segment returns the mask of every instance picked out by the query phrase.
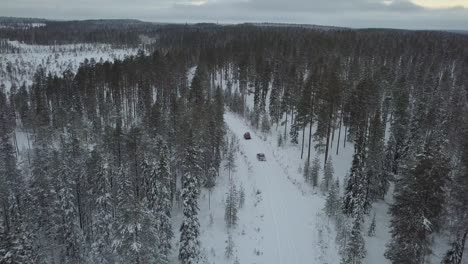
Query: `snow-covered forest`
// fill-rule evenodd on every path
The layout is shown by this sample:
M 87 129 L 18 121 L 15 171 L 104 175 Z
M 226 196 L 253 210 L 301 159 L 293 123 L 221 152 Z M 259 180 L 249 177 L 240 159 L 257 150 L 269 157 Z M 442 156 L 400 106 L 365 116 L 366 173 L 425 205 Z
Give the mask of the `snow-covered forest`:
M 395 264 L 468 264 L 468 249 L 465 245 L 468 230 L 468 35 L 438 31 L 417 31 L 331 28 L 253 24 L 225 25 L 208 24 L 176 25 L 123 20 L 57 21 L 29 19 L 0 18 L 0 263 L 45 264 L 73 263 L 249 264 L 253 263 L 334 264 L 388 263 Z M 265 154 L 265 161 L 258 159 L 257 153 Z M 248 131 L 252 139 L 243 138 Z

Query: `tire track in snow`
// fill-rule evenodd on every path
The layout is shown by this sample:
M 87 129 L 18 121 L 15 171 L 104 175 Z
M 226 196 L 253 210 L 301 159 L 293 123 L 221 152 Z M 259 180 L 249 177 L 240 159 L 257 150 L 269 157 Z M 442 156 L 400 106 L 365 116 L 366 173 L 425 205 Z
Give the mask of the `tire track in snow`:
M 274 227 L 276 235 L 276 245 L 277 243 L 276 250 L 277 254 L 278 252 L 278 258 L 279 256 L 280 263 L 284 263 L 283 260 L 283 258 L 281 242 L 279 231 L 279 227 L 276 214 L 271 204 L 271 188 L 267 178 L 266 179 L 266 175 L 263 175 L 264 179 L 268 186 L 268 204 L 270 212 L 271 216 L 272 215 L 274 223 Z
M 323 208 L 323 198 L 312 194 L 308 189 L 301 185 L 302 181 L 298 179 L 299 175 L 289 174 L 291 169 L 282 158 L 288 160 L 282 153 L 277 153 L 272 145 L 260 139 L 245 122 L 243 119 L 231 113 L 226 113 L 225 119 L 231 130 L 241 137 L 246 131 L 250 131 L 253 136 L 252 140 L 248 141 L 242 140 L 241 145 L 245 152 L 248 162 L 252 167 L 252 175 L 258 177 L 257 187 L 263 191 L 263 198 L 269 201 L 262 207 L 264 214 L 262 229 L 264 237 L 263 246 L 265 254 L 260 256 L 258 263 L 299 264 L 323 264 L 323 259 L 319 259 L 322 250 L 326 248 L 321 245 L 316 226 L 318 219 L 316 212 Z M 255 154 L 260 152 L 266 152 L 267 162 L 258 162 Z M 334 257 L 327 260 L 331 263 L 340 263 Z

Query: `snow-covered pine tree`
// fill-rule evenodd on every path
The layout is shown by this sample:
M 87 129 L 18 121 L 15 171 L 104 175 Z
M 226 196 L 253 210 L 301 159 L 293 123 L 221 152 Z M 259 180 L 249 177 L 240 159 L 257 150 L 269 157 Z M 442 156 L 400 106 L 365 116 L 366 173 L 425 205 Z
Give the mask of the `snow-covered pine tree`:
M 341 264 L 361 264 L 367 253 L 365 247 L 365 242 L 361 232 L 361 225 L 362 221 L 361 216 L 356 216 L 352 221 L 352 227 L 345 247 L 342 254 L 342 259 Z
M 229 184 L 229 188 L 225 204 L 225 217 L 226 227 L 229 229 L 233 228 L 236 226 L 238 218 L 237 214 L 238 208 L 237 209 L 238 203 L 238 196 L 237 189 L 233 181 L 231 180 Z
M 278 134 L 277 142 L 277 146 L 280 147 L 284 146 L 283 145 L 283 138 L 282 134 Z
M 445 193 L 444 187 L 448 179 L 449 172 L 448 161 L 440 148 L 439 138 L 436 135 L 429 133 L 427 141 L 422 151 L 412 161 L 408 162 L 407 168 L 397 183 L 395 190 L 394 198 L 395 202 L 390 208 L 390 212 L 392 216 L 391 225 L 392 240 L 388 245 L 385 255 L 393 263 L 403 264 L 418 263 L 423 263 L 427 254 L 431 253 L 430 248 L 431 243 L 430 234 L 438 230 L 440 226 L 439 217 L 442 212 Z
M 172 201 L 170 192 L 171 190 L 171 173 L 169 163 L 168 153 L 168 149 L 166 145 L 162 144 L 160 153 L 159 162 L 156 169 L 156 173 L 160 182 L 159 187 L 160 185 L 157 210 L 156 214 L 158 218 L 157 223 L 159 224 L 158 229 L 159 247 L 160 261 L 164 264 L 169 262 L 169 258 L 171 249 L 172 248 L 171 243 L 174 234 L 173 234 L 171 222 Z
M 24 220 L 17 218 L 14 225 L 8 233 L 5 230 L 5 228 L 0 221 L 0 263 L 11 264 L 33 264 L 37 263 L 37 258 L 36 253 L 33 247 L 32 235 L 28 229 L 27 231 L 28 226 Z
M 290 142 L 294 144 L 298 144 L 299 128 L 300 130 L 299 125 L 297 118 L 296 119 L 291 126 L 290 133 Z
M 268 133 L 270 130 L 270 122 L 268 117 L 266 113 L 263 113 L 262 118 L 261 127 L 261 131 L 264 133 Z
M 35 240 L 34 247 L 38 248 L 39 251 L 54 243 L 51 237 L 51 232 L 54 228 L 50 216 L 54 214 L 53 205 L 56 200 L 55 193 L 50 191 L 54 189 L 53 186 L 51 177 L 54 166 L 51 162 L 52 153 L 50 142 L 42 136 L 37 136 L 34 146 L 31 166 L 30 193 L 31 200 L 30 202 L 30 206 L 36 209 L 32 211 L 31 219 L 35 219 L 32 223 L 33 237 L 43 237 L 46 239 L 39 240 Z M 42 255 L 38 255 L 38 263 L 44 262 L 47 257 L 47 253 Z
M 309 160 L 306 160 L 304 165 L 303 172 L 303 176 L 306 183 L 310 183 L 311 182 L 310 175 L 310 169 L 311 171 L 310 165 L 308 161 Z
M 384 131 L 381 119 L 380 109 L 379 107 L 371 121 L 369 130 L 368 143 L 368 153 L 366 163 L 365 173 L 367 174 L 366 176 L 369 182 L 368 187 L 368 194 L 370 201 L 375 201 L 378 199 L 383 199 L 387 191 L 389 186 L 389 182 L 387 178 L 387 172 L 386 174 L 383 167 L 385 154 L 384 151 Z
M 233 240 L 232 235 L 229 231 L 228 233 L 228 237 L 226 241 L 225 253 L 225 257 L 229 259 L 234 255 L 235 245 Z
M 209 208 L 211 211 L 211 196 L 213 189 L 216 185 L 216 177 L 218 173 L 216 168 L 212 167 L 211 167 L 208 172 L 204 186 L 204 187 L 208 189 L 208 193 L 209 197 L 208 198 Z
M 234 135 L 231 139 L 228 150 L 226 160 L 224 167 L 228 172 L 228 178 L 231 179 L 231 173 L 235 172 L 236 170 L 236 164 L 235 160 L 236 156 L 236 139 Z
M 442 264 L 461 264 L 462 262 L 463 254 L 465 246 L 465 242 L 468 234 L 468 230 L 466 230 L 463 235 L 458 236 L 456 240 L 452 243 L 451 247 L 447 252 L 441 263 Z
M 400 77 L 396 83 L 396 89 L 393 90 L 393 102 L 392 123 L 390 131 L 390 137 L 386 151 L 386 161 L 387 165 L 386 168 L 388 174 L 398 175 L 401 165 L 401 160 L 408 143 L 408 129 L 410 124 L 409 117 L 409 89 L 405 77 Z
M 339 190 L 339 178 L 338 180 L 337 178 L 335 183 L 330 184 L 330 188 L 326 198 L 325 208 L 325 212 L 329 217 L 334 218 L 336 217 L 337 213 L 341 213 L 339 211 L 340 207 Z
M 200 231 L 199 228 L 200 226 L 198 218 L 198 209 L 199 184 L 198 180 L 201 170 L 198 164 L 199 153 L 193 140 L 192 132 L 189 132 L 188 143 L 185 150 L 184 157 L 184 174 L 182 178 L 182 193 L 181 193 L 183 205 L 183 221 L 180 229 L 181 233 L 180 237 L 179 258 L 182 264 L 197 264 L 200 257 L 200 246 L 199 235 Z
M 318 186 L 318 182 L 321 166 L 320 161 L 318 157 L 316 157 L 313 162 L 312 166 L 309 172 L 310 174 L 309 178 L 310 178 L 311 183 L 314 188 Z
M 111 246 L 114 235 L 114 218 L 113 220 L 114 204 L 113 193 L 111 187 L 111 182 L 109 176 L 109 170 L 106 170 L 104 166 L 104 162 L 100 154 L 97 150 L 93 150 L 90 157 L 91 161 L 88 163 L 93 163 L 92 170 L 88 172 L 95 177 L 95 187 L 93 193 L 96 199 L 93 213 L 95 216 L 94 224 L 92 228 L 94 236 L 91 248 L 90 261 L 106 264 L 115 263 L 115 257 Z
M 368 231 L 368 236 L 371 237 L 375 236 L 376 222 L 376 213 L 374 212 L 371 224 L 370 225 Z
M 242 183 L 241 184 L 239 190 L 239 208 L 242 208 L 244 206 L 245 200 L 245 190 Z
M 12 109 L 8 103 L 2 89 L 0 89 L 0 202 L 1 206 L 0 213 L 0 263 L 20 263 L 28 264 L 36 261 L 31 239 L 32 235 L 28 224 L 26 203 L 28 199 L 26 192 L 26 187 L 23 180 L 23 177 L 17 167 L 17 161 L 14 148 L 12 141 L 14 130 L 14 119 L 12 119 Z
M 346 216 L 356 218 L 357 215 L 361 215 L 367 211 L 369 207 L 369 201 L 367 195 L 367 189 L 366 187 L 368 183 L 365 178 L 364 169 L 365 150 L 364 147 L 364 137 L 362 129 L 358 129 L 356 136 L 355 145 L 355 150 L 351 170 L 349 177 L 347 181 L 344 195 L 343 200 L 343 212 Z
M 158 262 L 160 258 L 158 250 L 159 240 L 157 226 L 158 228 L 157 218 L 152 209 L 150 210 L 146 200 L 138 201 L 135 196 L 133 187 L 131 181 L 127 176 L 122 167 L 116 168 L 114 177 L 116 178 L 118 186 L 117 195 L 117 208 L 116 213 L 115 236 L 112 243 L 113 248 L 118 254 L 118 258 L 120 262 L 129 263 L 151 263 Z
M 55 211 L 51 218 L 54 223 L 54 231 L 56 238 L 59 242 L 59 245 L 63 245 L 62 256 L 61 263 L 79 263 L 83 261 L 84 254 L 83 243 L 84 240 L 82 230 L 80 229 L 78 216 L 76 190 L 75 184 L 76 185 L 74 172 L 66 161 L 70 157 L 67 157 L 67 153 L 62 153 L 54 152 L 53 164 L 55 169 L 56 181 L 57 183 L 55 192 L 57 196 L 54 207 Z
M 329 191 L 329 190 L 333 184 L 334 170 L 331 156 L 327 161 L 324 168 L 323 175 L 323 179 L 321 183 L 321 188 L 323 192 L 325 192 Z

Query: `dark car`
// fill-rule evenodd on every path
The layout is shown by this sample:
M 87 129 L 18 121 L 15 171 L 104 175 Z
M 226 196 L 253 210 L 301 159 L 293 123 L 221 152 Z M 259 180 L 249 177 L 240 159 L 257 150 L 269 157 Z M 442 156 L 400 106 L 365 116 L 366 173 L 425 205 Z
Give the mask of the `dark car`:
M 257 159 L 260 161 L 266 161 L 266 158 L 264 153 L 258 153 L 257 155 Z
M 249 132 L 245 132 L 247 133 L 244 133 L 244 139 L 249 140 L 251 139 L 251 136 Z

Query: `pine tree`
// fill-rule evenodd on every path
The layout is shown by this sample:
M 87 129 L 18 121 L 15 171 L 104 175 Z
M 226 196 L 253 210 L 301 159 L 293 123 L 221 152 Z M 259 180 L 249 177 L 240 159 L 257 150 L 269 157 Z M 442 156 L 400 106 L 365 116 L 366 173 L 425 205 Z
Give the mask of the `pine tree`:
M 409 116 L 408 112 L 409 104 L 409 93 L 407 87 L 406 80 L 402 77 L 397 82 L 397 88 L 393 92 L 393 117 L 390 132 L 390 141 L 392 143 L 387 146 L 388 151 L 391 156 L 386 159 L 388 163 L 387 168 L 387 172 L 398 176 L 401 165 L 401 161 L 404 157 L 408 143 L 408 138 Z
M 65 245 L 63 254 L 64 256 L 63 263 L 75 263 L 83 261 L 83 236 L 82 231 L 79 226 L 77 203 L 75 188 L 76 182 L 75 182 L 73 173 L 67 165 L 65 155 L 59 156 L 55 152 L 54 162 L 57 169 L 56 173 L 58 182 L 56 191 L 57 195 L 54 215 L 55 232 L 61 244 Z
M 468 230 L 462 235 L 457 237 L 456 241 L 453 242 L 450 249 L 449 249 L 441 263 L 442 264 L 461 264 L 462 262 L 463 254 L 465 245 L 466 237 L 467 239 Z
M 296 144 L 298 144 L 299 129 L 299 125 L 297 119 L 297 117 L 295 121 L 291 126 L 290 135 L 290 139 L 291 143 Z
M 114 201 L 113 193 L 111 187 L 111 180 L 109 176 L 109 170 L 105 169 L 102 158 L 96 150 L 93 150 L 91 154 L 91 160 L 95 163 L 93 168 L 90 172 L 95 178 L 96 187 L 94 193 L 96 199 L 94 208 L 95 220 L 93 227 L 94 238 L 91 247 L 91 255 L 92 261 L 106 264 L 115 262 L 114 256 L 111 245 L 114 234 L 114 227 L 115 225 L 113 217 Z
M 172 203 L 170 189 L 171 191 L 171 173 L 169 165 L 168 152 L 167 146 L 163 144 L 161 149 L 159 162 L 157 166 L 157 171 L 158 179 L 161 181 L 158 200 L 159 199 L 157 211 L 156 213 L 158 218 L 157 222 L 159 224 L 158 228 L 159 248 L 159 252 L 161 255 L 161 263 L 168 263 L 171 249 L 172 248 L 171 243 L 173 236 L 171 221 L 171 217 Z
M 283 138 L 281 134 L 278 134 L 277 143 L 278 147 L 282 147 L 283 145 Z
M 236 138 L 233 136 L 230 142 L 226 159 L 226 162 L 224 166 L 225 170 L 228 170 L 228 178 L 231 179 L 231 173 L 236 171 L 236 160 L 235 162 L 236 154 L 236 147 L 235 142 Z
M 184 162 L 184 175 L 182 179 L 182 192 L 183 212 L 184 218 L 180 229 L 181 233 L 180 239 L 179 258 L 182 264 L 193 264 L 198 263 L 200 256 L 199 226 L 200 227 L 198 216 L 198 209 L 199 184 L 198 179 L 200 176 L 200 168 L 198 164 L 198 151 L 193 141 L 193 137 L 189 135 L 188 144 L 185 151 Z
M 237 224 L 238 217 L 237 215 L 238 207 L 237 209 L 238 203 L 238 196 L 237 189 L 233 181 L 231 179 L 229 186 L 229 190 L 227 194 L 227 196 L 225 204 L 225 219 L 226 225 L 228 229 L 234 228 Z
M 32 226 L 34 237 L 45 237 L 46 239 L 35 241 L 37 242 L 35 246 L 41 250 L 42 248 L 54 243 L 52 237 L 53 224 L 50 220 L 50 216 L 54 215 L 53 208 L 54 201 L 56 200 L 55 193 L 51 192 L 54 188 L 53 188 L 51 176 L 53 175 L 52 170 L 54 167 L 51 161 L 52 156 L 50 146 L 46 140 L 42 136 L 38 136 L 34 145 L 31 167 L 31 176 L 29 190 L 30 188 L 31 207 L 37 209 L 32 211 L 32 215 L 30 217 L 33 219 Z M 39 255 L 37 260 L 39 263 L 45 261 L 46 255 Z
M 266 113 L 264 113 L 262 117 L 261 127 L 261 131 L 264 133 L 268 133 L 270 130 L 270 122 L 268 117 Z
M 226 241 L 225 253 L 225 257 L 229 259 L 234 255 L 234 251 L 235 245 L 233 240 L 232 237 L 231 233 L 228 233 L 228 239 Z
M 316 157 L 313 162 L 312 166 L 309 173 L 310 173 L 310 176 L 309 176 L 311 183 L 314 188 L 318 186 L 318 180 L 321 166 L 320 161 L 318 157 Z
M 311 170 L 308 160 L 306 160 L 304 165 L 303 174 L 304 179 L 306 183 L 310 183 L 311 182 L 310 175 L 310 170 Z
M 245 191 L 242 183 L 241 183 L 239 191 L 239 208 L 242 208 L 244 206 L 245 200 Z
M 330 187 L 329 191 L 326 198 L 325 209 L 325 213 L 330 217 L 334 218 L 339 212 L 340 207 L 339 192 L 339 181 L 337 178 L 336 182 L 331 184 Z
M 27 190 L 24 185 L 23 176 L 17 166 L 17 161 L 14 148 L 12 141 L 14 130 L 14 121 L 10 120 L 11 108 L 7 101 L 3 91 L 0 91 L 0 202 L 1 206 L 0 213 L 0 238 L 2 242 L 0 242 L 0 263 L 33 263 L 35 259 L 31 238 L 32 238 L 26 216 L 27 210 L 26 203 L 28 199 L 26 192 Z
M 152 210 L 148 209 L 149 207 L 145 200 L 141 201 L 137 200 L 133 191 L 134 187 L 122 168 L 117 168 L 115 176 L 118 184 L 117 199 L 117 210 L 115 230 L 115 236 L 112 243 L 113 248 L 118 254 L 120 261 L 130 263 L 147 263 L 158 262 L 160 258 L 158 250 L 159 239 L 157 229 L 158 225 L 156 216 Z
M 386 257 L 394 263 L 423 263 L 425 257 L 430 251 L 430 234 L 438 230 L 440 226 L 439 218 L 443 208 L 444 196 L 444 187 L 447 181 L 449 171 L 448 162 L 441 151 L 439 144 L 431 140 L 431 135 L 422 152 L 417 155 L 413 161 L 409 162 L 408 169 L 397 183 L 396 190 L 394 195 L 395 203 L 389 208 L 392 215 L 391 226 L 392 239 L 387 248 Z
M 353 219 L 352 227 L 346 246 L 345 246 L 341 263 L 344 264 L 361 264 L 366 255 L 365 242 L 362 236 L 361 231 L 361 221 L 360 216 Z
M 371 224 L 370 225 L 368 231 L 368 236 L 371 237 L 375 236 L 376 220 L 376 213 L 374 212 Z
M 333 184 L 334 170 L 331 156 L 327 161 L 324 168 L 323 175 L 323 179 L 321 184 L 321 188 L 323 192 L 327 192 Z
M 343 203 L 343 211 L 346 216 L 355 218 L 357 215 L 361 215 L 367 211 L 369 207 L 369 202 L 367 194 L 367 188 L 368 182 L 365 177 L 364 171 L 364 163 L 365 155 L 363 135 L 361 130 L 358 130 L 356 137 L 355 150 L 350 174 L 346 184 Z
M 373 118 L 369 129 L 368 150 L 368 154 L 366 162 L 366 166 L 365 170 L 366 176 L 369 182 L 368 187 L 368 196 L 371 201 L 375 201 L 378 199 L 383 199 L 389 187 L 389 183 L 387 177 L 387 173 L 385 173 L 383 165 L 384 165 L 384 132 L 383 127 L 381 123 L 380 111 L 377 111 Z

